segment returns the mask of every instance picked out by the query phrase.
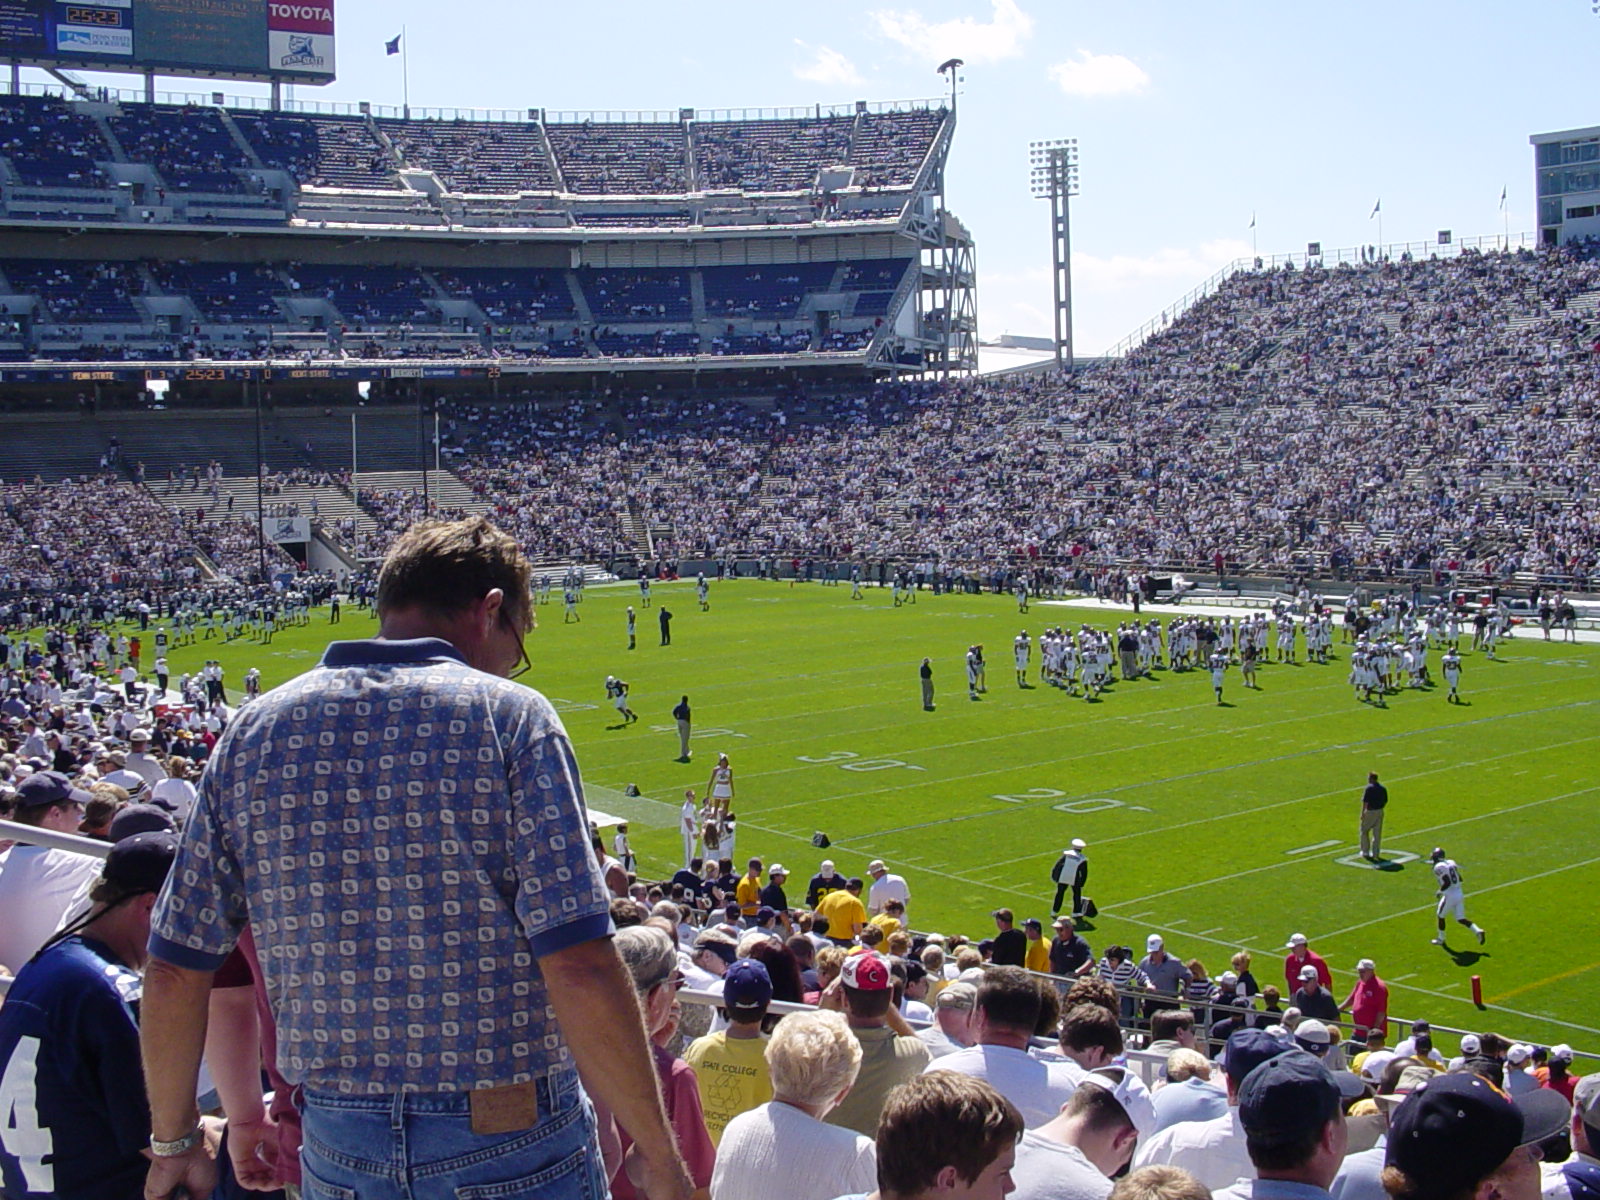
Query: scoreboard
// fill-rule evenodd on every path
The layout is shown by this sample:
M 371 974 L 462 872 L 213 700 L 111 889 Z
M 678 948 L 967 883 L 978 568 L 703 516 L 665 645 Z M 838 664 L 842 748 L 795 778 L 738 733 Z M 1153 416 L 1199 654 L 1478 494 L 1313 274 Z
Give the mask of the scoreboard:
M 333 0 L 0 0 L 0 60 L 38 66 L 162 73 L 203 77 L 319 83 L 333 82 L 335 65 Z

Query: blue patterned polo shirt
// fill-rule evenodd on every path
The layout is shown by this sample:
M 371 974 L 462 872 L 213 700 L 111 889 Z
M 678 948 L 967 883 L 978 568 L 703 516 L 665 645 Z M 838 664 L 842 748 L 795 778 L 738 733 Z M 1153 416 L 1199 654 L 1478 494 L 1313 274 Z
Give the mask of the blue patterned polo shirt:
M 333 642 L 319 667 L 240 709 L 211 757 L 170 878 L 153 915 L 150 954 L 179 967 L 210 971 L 222 963 L 246 921 L 253 927 L 278 1034 L 278 1066 L 285 1079 L 317 1090 L 369 1094 L 406 1090 L 452 1091 L 522 1082 L 572 1068 L 537 962 L 538 957 L 612 932 L 608 893 L 590 845 L 578 770 L 567 735 L 547 700 L 522 685 L 469 668 L 453 645 L 438 640 Z

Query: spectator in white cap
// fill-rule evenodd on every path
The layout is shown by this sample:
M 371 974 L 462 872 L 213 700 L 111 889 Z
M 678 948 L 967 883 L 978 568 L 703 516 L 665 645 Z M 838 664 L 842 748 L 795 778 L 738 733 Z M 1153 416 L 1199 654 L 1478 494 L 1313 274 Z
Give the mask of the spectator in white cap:
M 1152 991 L 1161 997 L 1176 999 L 1184 987 L 1193 978 L 1190 970 L 1177 958 L 1166 952 L 1162 935 L 1152 933 L 1147 938 L 1147 954 L 1137 965 L 1147 980 Z M 1145 1000 L 1145 1012 L 1147 1017 L 1161 1008 L 1171 1007 L 1170 1003 L 1160 999 Z
M 1524 1043 L 1515 1043 L 1507 1050 L 1503 1079 L 1503 1085 L 1508 1094 L 1514 1097 L 1528 1091 L 1536 1090 L 1540 1086 L 1540 1082 L 1530 1069 L 1532 1056 L 1532 1047 Z
M 1300 979 L 1298 988 L 1291 997 L 1292 1006 L 1299 1009 L 1303 1017 L 1314 1018 L 1331 1023 L 1337 1023 L 1340 1017 L 1339 1006 L 1332 993 L 1322 981 L 1315 965 L 1308 964 L 1300 969 Z
M 1290 995 L 1299 987 L 1304 975 L 1304 967 L 1310 966 L 1315 968 L 1317 977 L 1322 986 L 1331 991 L 1333 984 L 1331 973 L 1324 959 L 1310 949 L 1306 935 L 1298 932 L 1291 936 L 1286 946 L 1289 952 L 1285 959 L 1285 977 Z
M 1104 1200 L 1112 1190 L 1111 1178 L 1128 1166 L 1140 1138 L 1147 1137 L 1156 1129 L 1156 1114 L 1149 1091 L 1133 1071 L 1119 1065 L 1096 1069 L 1087 1075 L 1053 1119 L 1023 1134 L 1011 1174 L 1015 1187 L 1012 1200 Z
M 787 868 L 780 863 L 773 863 L 768 870 L 769 883 L 760 891 L 760 904 L 771 908 L 778 914 L 783 925 L 792 931 L 792 926 L 789 919 L 790 907 L 784 886 L 788 875 Z
M 151 733 L 147 728 L 140 727 L 133 730 L 129 735 L 130 748 L 124 759 L 125 768 L 142 776 L 151 788 L 167 778 L 168 773 L 160 759 L 150 753 Z
M 869 890 L 867 909 L 872 916 L 882 912 L 886 903 L 891 899 L 898 899 L 908 910 L 910 897 L 907 882 L 902 876 L 889 872 L 883 860 L 876 859 L 869 863 L 867 871 L 873 880 Z
M 1294 1030 L 1294 1039 L 1297 1047 L 1316 1057 L 1325 1058 L 1333 1048 L 1333 1035 L 1328 1025 L 1321 1020 L 1314 1018 L 1303 1018 Z
M 821 862 L 818 874 L 812 877 L 808 887 L 806 898 L 806 907 L 810 910 L 815 911 L 820 900 L 830 892 L 844 890 L 847 879 L 836 873 L 834 861 L 826 859 Z
M 1363 957 L 1357 964 L 1357 981 L 1346 1000 L 1339 1006 L 1340 1010 L 1351 1013 L 1353 1027 L 1352 1036 L 1358 1040 L 1364 1040 L 1370 1030 L 1386 1028 L 1387 1021 L 1388 987 L 1377 975 L 1374 960 Z

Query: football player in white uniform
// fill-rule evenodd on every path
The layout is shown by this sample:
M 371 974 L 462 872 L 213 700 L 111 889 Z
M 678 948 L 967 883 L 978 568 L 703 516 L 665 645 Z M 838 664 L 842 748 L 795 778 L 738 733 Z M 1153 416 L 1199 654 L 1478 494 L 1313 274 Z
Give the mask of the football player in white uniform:
M 1014 640 L 1014 659 L 1018 688 L 1028 688 L 1026 677 L 1031 657 L 1031 640 L 1027 630 L 1022 630 Z
M 1447 857 L 1443 849 L 1437 847 L 1431 852 L 1430 859 L 1438 885 L 1436 909 L 1437 935 L 1432 941 L 1436 945 L 1445 945 L 1446 918 L 1447 914 L 1472 931 L 1481 946 L 1486 941 L 1486 931 L 1466 917 L 1464 907 L 1464 895 L 1459 868 L 1455 862 Z
M 1225 673 L 1229 663 L 1229 656 L 1220 650 L 1211 655 L 1209 661 L 1209 667 L 1213 689 L 1216 697 L 1216 703 L 1220 706 L 1223 702 L 1222 690 Z
M 1446 702 L 1461 703 L 1458 690 L 1461 671 L 1461 656 L 1455 649 L 1451 649 L 1446 652 L 1441 661 L 1441 670 L 1449 689 Z
M 628 724 L 638 720 L 637 714 L 629 707 L 627 699 L 629 684 L 613 676 L 607 675 L 605 684 L 607 696 L 622 719 L 622 724 Z

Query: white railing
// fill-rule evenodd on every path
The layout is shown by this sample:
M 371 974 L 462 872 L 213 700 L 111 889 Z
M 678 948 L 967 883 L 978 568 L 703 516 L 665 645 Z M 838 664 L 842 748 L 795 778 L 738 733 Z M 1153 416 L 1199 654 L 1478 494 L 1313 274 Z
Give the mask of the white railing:
M 540 118 L 553 123 L 679 123 L 687 111 L 695 121 L 791 120 L 854 116 L 858 109 L 858 101 L 779 107 L 682 108 L 659 110 L 540 110 L 537 106 L 514 109 L 501 108 L 400 106 L 359 101 L 330 101 L 285 97 L 275 111 L 303 115 L 355 116 L 420 120 L 526 123 Z M 274 111 L 270 95 L 230 95 L 216 90 L 207 92 L 158 90 L 153 93 L 156 104 L 175 106 L 221 107 L 254 111 Z M 145 103 L 144 89 L 93 84 L 81 94 L 62 84 L 24 80 L 16 94 L 121 103 Z M 935 108 L 949 103 L 941 98 L 914 99 L 864 102 L 864 111 L 875 114 L 904 112 Z

